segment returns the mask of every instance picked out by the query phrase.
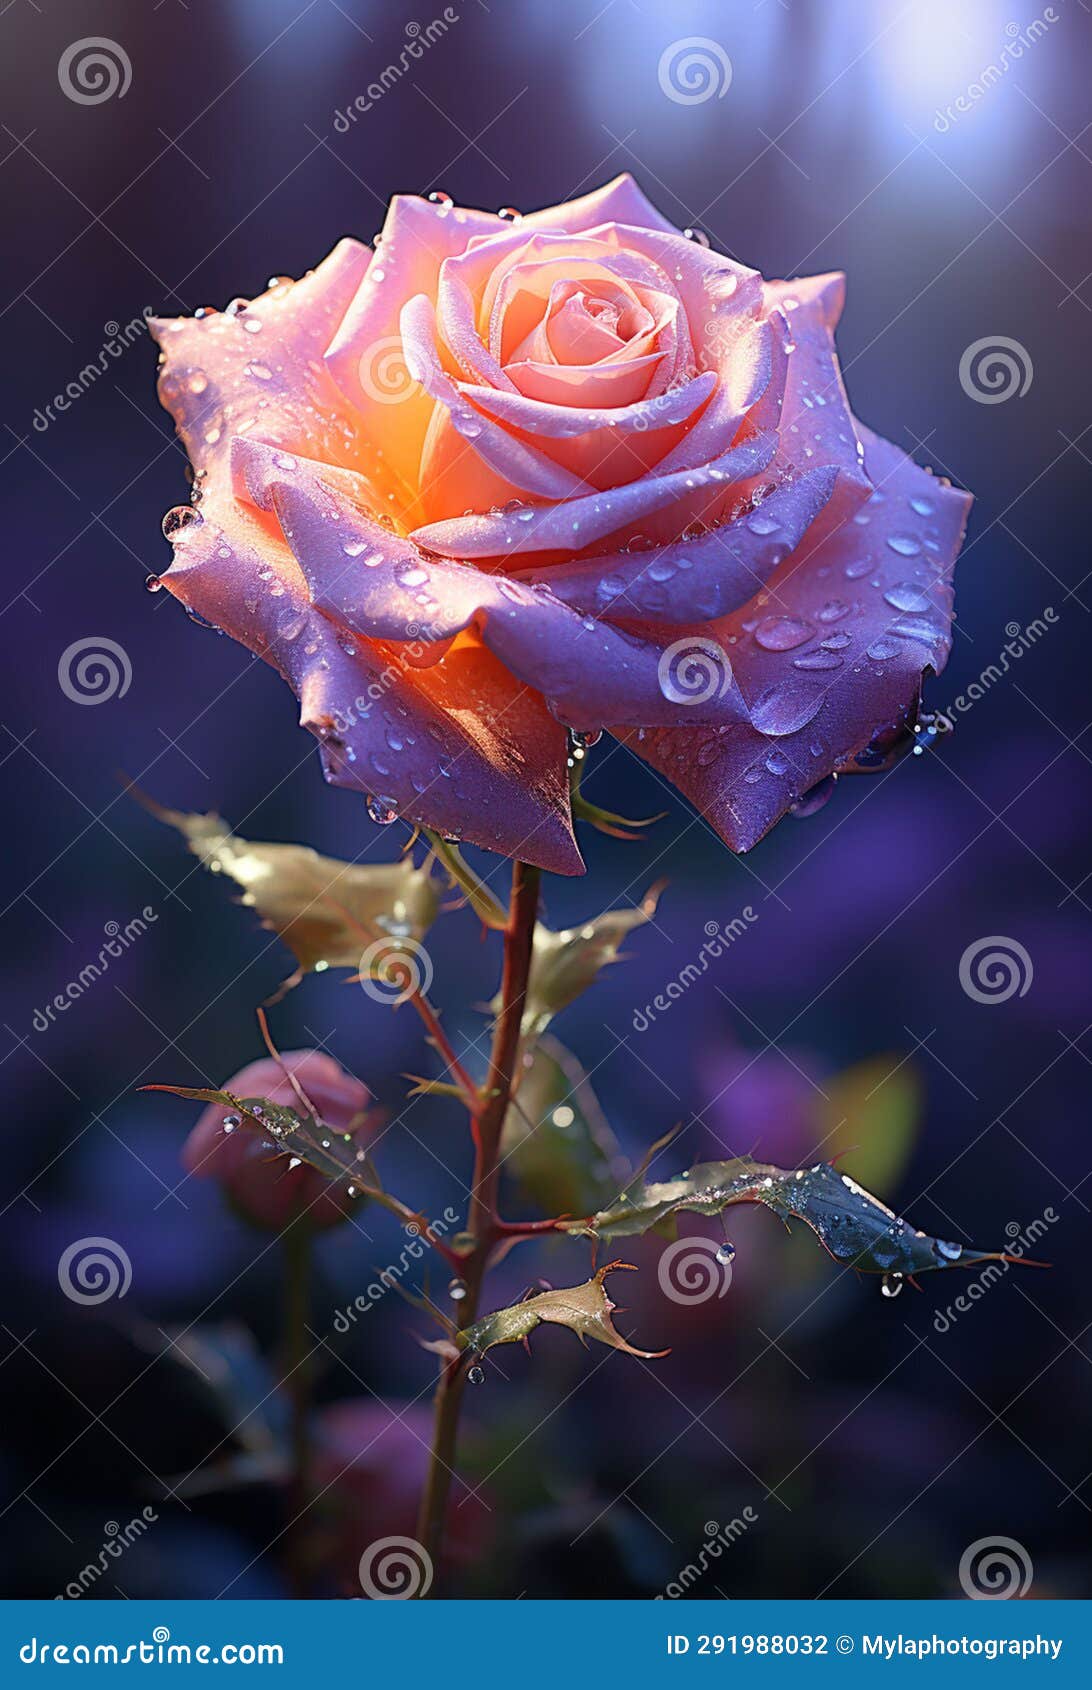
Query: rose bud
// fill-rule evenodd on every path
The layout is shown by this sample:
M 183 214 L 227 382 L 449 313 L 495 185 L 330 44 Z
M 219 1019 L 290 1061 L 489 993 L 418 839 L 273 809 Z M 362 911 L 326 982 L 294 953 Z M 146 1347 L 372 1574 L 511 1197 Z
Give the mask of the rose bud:
M 312 1227 L 329 1227 L 344 1217 L 353 1205 L 345 1189 L 334 1187 L 318 1171 L 303 1163 L 291 1167 L 288 1156 L 273 1154 L 268 1141 L 250 1121 L 219 1105 L 208 1105 L 183 1146 L 182 1161 L 190 1175 L 218 1178 L 232 1205 L 251 1223 L 280 1232 L 304 1215 Z M 368 1113 L 370 1094 L 365 1086 L 325 1053 L 314 1049 L 284 1053 L 282 1064 L 268 1057 L 253 1061 L 224 1083 L 223 1089 L 242 1099 L 257 1098 L 301 1111 L 301 1100 L 284 1072 L 288 1069 L 323 1122 L 340 1133 L 352 1132 L 362 1147 L 376 1130 L 376 1112 Z

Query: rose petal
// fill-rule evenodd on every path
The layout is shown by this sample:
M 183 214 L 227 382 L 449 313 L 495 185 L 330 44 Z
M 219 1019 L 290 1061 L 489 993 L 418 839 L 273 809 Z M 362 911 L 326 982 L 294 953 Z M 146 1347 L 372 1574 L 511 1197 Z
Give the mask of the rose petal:
M 806 535 L 814 519 L 831 494 L 838 470 L 830 466 L 810 471 L 775 490 L 750 513 L 694 539 L 635 553 L 616 553 L 552 567 L 542 575 L 559 598 L 581 612 L 594 613 L 609 621 L 646 620 L 660 623 L 691 624 L 720 618 L 747 602 Z
M 462 398 L 459 387 L 443 371 L 436 351 L 434 310 L 428 299 L 420 295 L 404 306 L 400 321 L 407 367 L 429 396 L 442 407 L 438 417 L 434 415 L 419 471 L 425 512 L 430 519 L 438 505 L 449 510 L 452 502 L 465 506 L 468 490 L 460 478 L 446 497 L 444 475 L 451 460 L 442 447 L 444 421 L 460 440 L 459 455 L 468 450 L 484 460 L 495 475 L 487 479 L 488 503 L 504 502 L 517 491 L 559 501 L 586 490 L 583 481 L 516 437 Z
M 951 645 L 951 577 L 970 505 L 970 496 L 929 475 L 894 446 L 862 428 L 867 464 L 877 492 L 859 514 L 867 518 L 835 531 L 800 565 L 774 577 L 766 603 L 759 601 L 706 628 L 728 651 L 750 711 L 751 725 L 728 729 L 622 731 L 618 737 L 680 788 L 734 850 L 747 850 L 815 785 L 831 774 L 868 767 L 868 746 L 915 716 L 924 672 L 942 670 Z
M 311 607 L 335 626 L 343 647 L 347 636 L 382 642 L 417 640 L 446 646 L 457 635 L 471 631 L 518 679 L 545 697 L 553 714 L 576 729 L 591 731 L 610 721 L 654 724 L 680 720 L 730 722 L 741 720 L 742 700 L 729 684 L 704 701 L 682 704 L 663 690 L 658 647 L 589 617 L 580 618 L 542 586 L 536 588 L 438 559 L 424 559 L 411 543 L 391 534 L 330 488 L 302 463 L 290 473 L 278 466 L 276 453 L 243 444 L 240 449 L 256 460 L 246 479 L 274 509 L 305 578 Z M 445 649 L 439 669 L 449 663 L 450 649 Z
M 213 483 L 226 466 L 231 437 L 248 432 L 346 467 L 359 468 L 360 440 L 355 417 L 318 360 L 367 271 L 370 255 L 357 241 L 342 240 L 312 273 L 296 282 L 279 283 L 237 313 L 211 312 L 202 317 L 149 320 L 149 326 L 163 353 L 159 390 L 161 401 L 173 417 L 199 481 Z
M 360 417 L 360 432 L 376 462 L 375 473 L 393 474 L 407 497 L 415 490 L 420 453 L 433 405 L 428 395 L 411 391 L 397 370 L 400 349 L 399 317 L 404 301 L 421 292 L 434 297 L 442 261 L 462 251 L 469 236 L 506 227 L 496 217 L 483 213 L 432 204 L 414 196 L 399 195 L 392 198 L 377 253 L 362 283 L 325 349 L 327 368 Z
M 863 447 L 843 385 L 833 335 L 845 298 L 845 277 L 835 273 L 795 281 L 766 284 L 767 304 L 785 313 L 791 338 L 784 399 L 781 409 L 779 459 L 797 471 L 819 464 L 836 464 L 843 471 L 821 519 L 823 534 L 848 521 L 868 489 Z
M 696 469 L 675 474 L 652 474 L 630 484 L 539 509 L 496 515 L 472 515 L 426 525 L 414 531 L 412 538 L 424 548 L 461 559 L 518 558 L 531 553 L 580 550 L 623 529 L 650 513 L 692 497 L 690 501 L 718 499 L 725 485 L 757 473 L 773 457 L 776 441 L 758 437 Z

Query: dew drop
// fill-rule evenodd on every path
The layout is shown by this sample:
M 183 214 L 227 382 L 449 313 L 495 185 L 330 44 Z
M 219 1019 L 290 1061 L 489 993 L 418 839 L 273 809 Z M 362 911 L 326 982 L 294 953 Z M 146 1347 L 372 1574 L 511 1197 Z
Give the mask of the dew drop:
M 921 549 L 919 541 L 913 536 L 897 534 L 888 536 L 887 543 L 888 547 L 899 555 L 908 557 L 918 555 Z
M 875 661 L 885 661 L 897 655 L 901 648 L 897 641 L 886 637 L 881 637 L 867 647 L 867 656 Z
M 898 1296 L 903 1288 L 904 1279 L 903 1275 L 897 1273 L 883 1274 L 881 1282 L 881 1293 L 886 1298 L 893 1298 Z
M 467 1286 L 461 1279 L 453 1279 L 448 1286 L 448 1294 L 451 1300 L 456 1301 L 461 1301 L 465 1299 L 467 1295 Z
M 469 1382 L 474 1385 L 479 1385 L 483 1383 L 485 1379 L 485 1374 L 480 1365 L 474 1364 L 468 1371 L 467 1377 Z
M 917 614 L 923 614 L 931 608 L 932 601 L 926 589 L 912 582 L 902 582 L 896 584 L 883 593 L 886 602 L 899 611 Z
M 386 798 L 374 796 L 369 796 L 366 805 L 368 817 L 377 825 L 384 826 L 389 825 L 397 820 L 398 814 L 396 807 Z
M 191 506 L 176 506 L 167 512 L 163 519 L 162 532 L 169 541 L 179 538 L 184 530 L 195 528 L 203 523 L 203 518 L 199 512 Z
M 814 718 L 822 705 L 823 693 L 819 688 L 804 682 L 788 681 L 774 686 L 761 695 L 752 708 L 752 723 L 759 732 L 772 736 L 786 735 L 797 731 Z
M 755 642 L 767 651 L 785 651 L 793 649 L 804 643 L 810 638 L 813 631 L 810 624 L 792 616 L 772 616 L 765 619 L 759 624 L 754 633 Z

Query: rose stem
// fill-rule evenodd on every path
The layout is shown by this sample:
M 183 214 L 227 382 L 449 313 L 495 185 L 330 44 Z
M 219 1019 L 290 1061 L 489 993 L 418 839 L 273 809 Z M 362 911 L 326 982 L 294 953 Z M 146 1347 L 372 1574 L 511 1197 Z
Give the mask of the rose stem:
M 306 1595 L 307 1578 L 304 1521 L 310 1502 L 310 1449 L 311 1373 L 308 1340 L 312 1254 L 312 1233 L 304 1216 L 293 1221 L 284 1234 L 285 1296 L 284 1341 L 286 1376 L 291 1408 L 292 1471 L 289 1492 L 289 1519 L 288 1556 L 293 1587 L 298 1598 Z
M 516 1075 L 524 1003 L 529 979 L 539 895 L 540 870 L 517 860 L 513 865 L 512 893 L 504 936 L 504 959 L 499 1009 L 494 1027 L 488 1079 L 481 1089 L 482 1103 L 471 1119 L 475 1148 L 475 1161 L 467 1229 L 475 1244 L 461 1262 L 466 1294 L 459 1304 L 460 1326 L 470 1325 L 476 1315 L 488 1259 L 500 1230 L 496 1201 L 499 1171 L 499 1146 Z M 429 1468 L 418 1517 L 418 1538 L 438 1571 L 447 1507 L 454 1472 L 459 1413 L 465 1382 L 463 1354 L 443 1364 L 434 1399 L 434 1432 Z

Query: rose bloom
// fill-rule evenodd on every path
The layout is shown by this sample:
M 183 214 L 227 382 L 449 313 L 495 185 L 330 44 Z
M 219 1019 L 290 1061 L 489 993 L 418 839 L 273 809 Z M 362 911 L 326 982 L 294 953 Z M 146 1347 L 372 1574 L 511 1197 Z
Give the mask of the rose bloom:
M 275 280 L 259 299 L 151 325 L 164 351 L 160 388 L 193 461 L 196 505 L 168 513 L 174 560 L 162 583 L 188 607 L 269 661 L 294 687 L 330 779 L 368 794 L 373 818 L 401 817 L 565 873 L 582 869 L 571 826 L 567 733 L 611 732 L 684 792 L 734 849 L 744 850 L 831 774 L 873 766 L 915 720 L 924 670 L 940 670 L 951 647 L 951 571 L 970 500 L 854 421 L 842 386 L 833 337 L 845 293 L 840 275 L 771 282 L 673 228 L 624 175 L 584 198 L 514 219 L 453 206 L 444 195 L 395 197 L 374 252 L 348 238 L 301 281 Z
M 270 1152 L 267 1139 L 244 1118 L 229 1132 L 223 1126 L 233 1111 L 215 1104 L 206 1107 L 182 1148 L 182 1162 L 192 1176 L 217 1178 L 233 1206 L 253 1224 L 280 1232 L 302 1216 L 315 1228 L 326 1228 L 340 1221 L 353 1205 L 352 1199 L 307 1164 L 290 1168 L 287 1157 Z M 257 1098 L 298 1110 L 301 1102 L 283 1069 L 292 1074 L 322 1121 L 341 1133 L 352 1131 L 363 1148 L 377 1125 L 378 1113 L 369 1113 L 370 1092 L 326 1053 L 312 1049 L 284 1053 L 281 1064 L 268 1057 L 252 1061 L 220 1088 L 241 1099 Z

